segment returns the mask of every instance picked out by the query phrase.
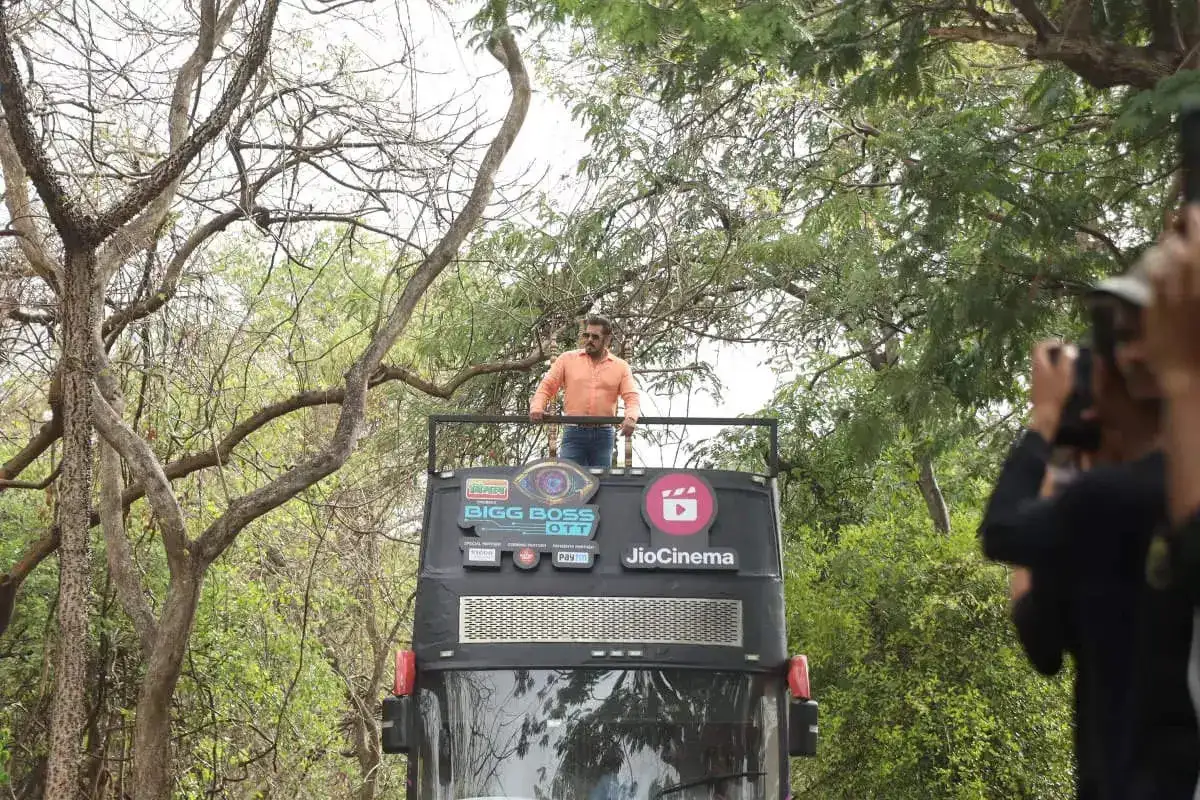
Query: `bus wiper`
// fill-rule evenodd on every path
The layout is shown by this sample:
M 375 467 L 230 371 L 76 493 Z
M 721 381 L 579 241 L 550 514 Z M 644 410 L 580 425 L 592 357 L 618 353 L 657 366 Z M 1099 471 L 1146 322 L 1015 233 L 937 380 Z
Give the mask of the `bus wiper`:
M 744 771 L 708 776 L 699 780 L 671 785 L 659 790 L 652 796 L 652 800 L 657 800 L 665 795 L 695 787 L 715 784 L 725 780 L 743 777 L 760 777 L 767 774 L 763 771 Z

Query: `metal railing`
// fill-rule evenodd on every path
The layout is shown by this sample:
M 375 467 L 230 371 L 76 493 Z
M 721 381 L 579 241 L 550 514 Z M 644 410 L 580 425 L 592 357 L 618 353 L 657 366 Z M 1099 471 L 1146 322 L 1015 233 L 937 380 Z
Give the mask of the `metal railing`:
M 428 417 L 428 472 L 437 472 L 437 431 L 439 426 L 455 424 L 545 426 L 548 431 L 548 450 L 551 457 L 556 457 L 558 441 L 558 425 L 608 425 L 619 426 L 623 421 L 622 417 L 564 416 L 545 415 L 540 422 L 534 422 L 526 416 L 507 415 L 453 414 L 436 414 Z M 767 428 L 769 440 L 767 472 L 769 477 L 775 477 L 779 467 L 778 444 L 778 420 L 772 418 L 676 417 L 643 417 L 638 419 L 638 426 L 677 426 L 738 427 Z M 626 469 L 632 468 L 632 436 L 625 436 L 624 460 Z

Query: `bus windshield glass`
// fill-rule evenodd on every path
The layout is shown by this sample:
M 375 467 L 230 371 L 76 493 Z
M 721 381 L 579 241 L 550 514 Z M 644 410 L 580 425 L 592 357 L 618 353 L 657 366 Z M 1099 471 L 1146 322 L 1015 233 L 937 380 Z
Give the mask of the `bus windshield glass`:
M 783 763 L 778 682 L 760 674 L 674 669 L 473 670 L 424 672 L 417 683 L 421 733 L 417 756 L 418 794 L 422 800 L 457 800 L 503 798 L 511 800 L 620 800 L 762 800 L 778 796 Z

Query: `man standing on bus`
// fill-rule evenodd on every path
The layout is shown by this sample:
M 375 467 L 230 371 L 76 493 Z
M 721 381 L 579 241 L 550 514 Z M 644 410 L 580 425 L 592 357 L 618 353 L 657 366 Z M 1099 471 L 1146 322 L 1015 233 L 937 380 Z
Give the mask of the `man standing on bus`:
M 564 353 L 557 358 L 541 382 L 530 403 L 530 419 L 535 422 L 542 421 L 547 403 L 564 389 L 564 413 L 568 416 L 616 416 L 618 396 L 624 403 L 624 420 L 621 426 L 622 434 L 631 435 L 639 418 L 640 406 L 639 394 L 629 364 L 608 351 L 612 336 L 612 325 L 608 319 L 599 315 L 590 315 L 584 319 L 584 329 L 581 334 L 582 348 Z M 606 468 L 611 466 L 615 430 L 609 425 L 567 425 L 564 429 L 560 450 L 562 458 L 574 461 L 582 466 Z

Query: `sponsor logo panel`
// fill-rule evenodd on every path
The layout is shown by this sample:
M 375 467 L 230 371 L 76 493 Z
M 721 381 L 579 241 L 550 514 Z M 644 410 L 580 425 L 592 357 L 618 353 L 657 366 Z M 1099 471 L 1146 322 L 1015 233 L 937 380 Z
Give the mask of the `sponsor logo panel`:
M 737 552 L 731 549 L 711 549 L 700 551 L 691 551 L 668 547 L 655 548 L 636 546 L 627 551 L 622 558 L 622 565 L 634 569 L 653 569 L 675 567 L 690 569 L 704 569 L 723 570 L 736 569 L 738 565 Z
M 588 569 L 592 567 L 597 547 L 593 541 L 599 522 L 599 510 L 587 503 L 599 487 L 599 480 L 570 461 L 542 460 L 526 466 L 511 480 L 498 477 L 471 477 L 464 480 L 458 525 L 468 532 L 462 543 L 464 566 L 495 569 L 501 567 L 501 553 L 511 553 L 515 565 L 522 569 L 536 569 L 543 551 L 552 553 L 551 563 L 558 569 Z M 495 559 L 485 559 L 481 553 L 472 553 L 471 548 L 480 546 L 471 539 L 494 542 Z M 561 557 L 553 554 L 568 550 L 572 552 Z
M 559 550 L 554 550 L 553 561 L 554 565 L 560 568 L 579 569 L 588 569 L 593 565 L 594 553 L 589 551 Z
M 643 515 L 651 529 L 665 535 L 683 537 L 706 533 L 715 518 L 717 509 L 715 494 L 710 485 L 699 474 L 684 472 L 669 472 L 653 480 L 645 491 L 643 498 Z
M 538 551 L 529 547 L 524 547 L 517 549 L 514 553 L 514 563 L 519 567 L 523 569 L 531 569 L 537 565 L 540 555 Z
M 710 548 L 710 529 L 718 514 L 718 505 L 715 491 L 703 476 L 696 472 L 672 471 L 661 474 L 649 483 L 643 493 L 642 515 L 650 531 L 649 544 L 631 546 L 622 553 L 622 565 L 627 569 L 684 571 L 693 570 L 714 570 L 737 571 L 739 563 L 737 551 L 729 548 Z
M 508 479 L 496 478 L 468 478 L 464 489 L 466 500 L 503 502 L 509 499 L 510 485 Z

